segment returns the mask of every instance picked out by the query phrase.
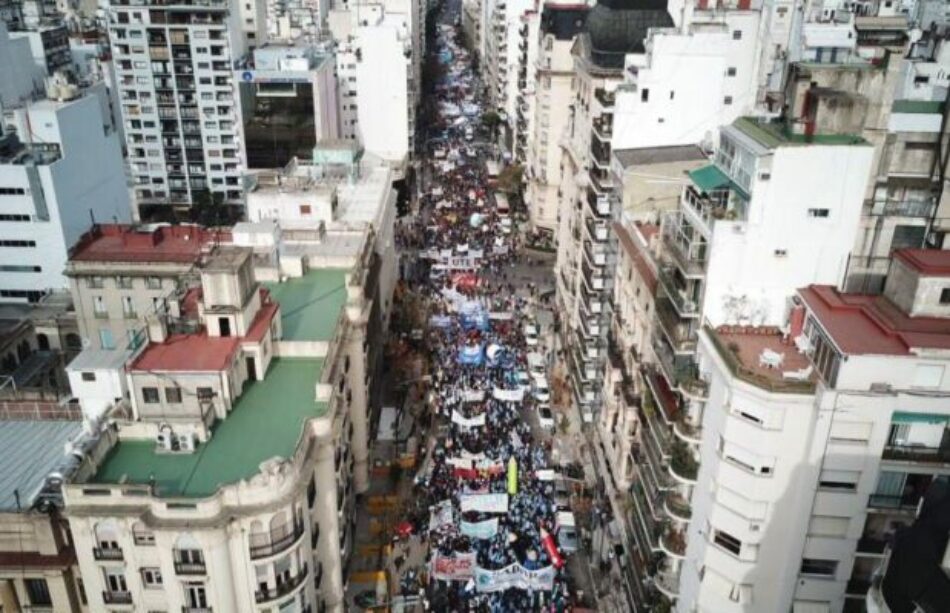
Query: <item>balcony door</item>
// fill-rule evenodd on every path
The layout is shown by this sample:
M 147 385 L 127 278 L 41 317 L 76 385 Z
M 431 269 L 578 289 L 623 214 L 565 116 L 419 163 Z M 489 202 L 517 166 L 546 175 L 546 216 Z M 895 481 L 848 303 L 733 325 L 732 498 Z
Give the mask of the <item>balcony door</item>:
M 204 584 L 198 583 L 189 583 L 185 585 L 185 597 L 186 607 L 194 609 L 202 609 L 208 607 L 208 602 L 206 594 L 206 590 Z

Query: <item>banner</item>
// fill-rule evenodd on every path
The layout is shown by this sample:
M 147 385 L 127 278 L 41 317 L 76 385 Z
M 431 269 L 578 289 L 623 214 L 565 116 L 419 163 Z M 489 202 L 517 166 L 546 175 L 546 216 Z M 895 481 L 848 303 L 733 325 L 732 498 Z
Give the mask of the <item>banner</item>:
M 433 577 L 440 580 L 453 581 L 453 580 L 466 581 L 473 578 L 476 565 L 476 553 L 473 552 L 469 553 L 457 553 L 452 556 L 446 556 L 440 553 L 436 553 L 432 563 L 433 573 Z
M 478 511 L 488 513 L 507 513 L 508 509 L 508 494 L 481 494 L 479 495 L 469 495 L 460 497 L 460 509 L 462 513 L 470 511 Z
M 460 398 L 461 402 L 480 402 L 484 400 L 485 396 L 485 392 L 482 390 L 462 390 L 460 393 Z
M 483 347 L 481 344 L 475 345 L 464 346 L 459 350 L 458 357 L 458 363 L 464 365 L 471 365 L 480 366 L 484 361 L 484 354 Z
M 453 525 L 454 521 L 453 508 L 450 500 L 445 500 L 432 507 L 430 514 L 429 530 L 434 531 L 439 530 L 444 527 Z
M 508 494 L 513 496 L 517 494 L 518 488 L 518 466 L 517 461 L 514 456 L 511 456 L 509 460 L 507 474 L 507 488 Z
M 480 427 L 485 425 L 486 421 L 486 416 L 484 413 L 472 418 L 467 418 L 454 409 L 451 416 L 452 422 L 464 427 Z
M 429 326 L 435 328 L 442 328 L 442 329 L 451 327 L 453 321 L 451 317 L 442 315 L 432 315 L 429 320 Z
M 491 320 L 502 321 L 511 321 L 514 317 L 513 313 L 505 311 L 493 311 L 488 313 Z
M 470 522 L 462 521 L 460 525 L 460 530 L 461 534 L 477 539 L 489 539 L 495 536 L 498 530 L 499 522 L 497 518 L 491 519 L 479 522 Z
M 477 567 L 474 571 L 474 575 L 477 591 L 487 593 L 506 590 L 512 588 L 525 590 L 546 591 L 552 590 L 554 585 L 555 569 L 551 566 L 536 570 L 530 570 L 516 563 L 497 570 L 490 570 Z
M 493 388 L 493 397 L 498 400 L 508 402 L 522 402 L 524 395 L 524 388 L 509 390 L 498 388 Z

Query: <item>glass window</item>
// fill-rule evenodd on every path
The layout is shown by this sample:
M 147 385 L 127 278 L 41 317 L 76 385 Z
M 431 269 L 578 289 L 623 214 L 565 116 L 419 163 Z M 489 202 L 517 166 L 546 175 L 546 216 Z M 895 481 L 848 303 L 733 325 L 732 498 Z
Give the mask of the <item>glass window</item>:
M 38 606 L 52 606 L 52 600 L 46 580 L 41 578 L 32 578 L 24 580 L 26 591 L 31 605 Z
M 742 544 L 740 540 L 721 530 L 714 530 L 714 535 L 713 539 L 714 543 L 725 549 L 731 553 L 737 556 L 740 554 Z
M 838 560 L 830 560 L 803 558 L 800 570 L 801 574 L 810 575 L 815 575 L 829 577 L 834 577 L 838 564 Z
M 163 582 L 160 569 L 156 567 L 150 567 L 146 568 L 141 568 L 141 574 L 143 583 L 146 588 L 155 588 L 162 585 Z
M 158 388 L 154 387 L 143 387 L 142 392 L 143 402 L 151 404 L 155 404 L 160 402 Z
M 165 390 L 166 402 L 172 404 L 177 404 L 181 403 L 182 399 L 182 395 L 180 387 L 166 387 Z

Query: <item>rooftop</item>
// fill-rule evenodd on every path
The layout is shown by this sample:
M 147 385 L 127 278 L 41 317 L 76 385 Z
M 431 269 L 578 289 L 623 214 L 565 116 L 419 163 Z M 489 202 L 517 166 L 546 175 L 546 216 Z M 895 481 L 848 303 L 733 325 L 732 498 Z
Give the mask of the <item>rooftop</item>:
M 772 121 L 762 120 L 750 117 L 741 117 L 734 121 L 733 126 L 737 129 L 763 146 L 772 149 L 783 146 L 814 145 L 855 145 L 868 143 L 860 135 L 852 134 L 814 134 L 810 136 L 794 132 L 788 122 L 777 120 Z
M 924 348 L 933 349 L 950 349 L 950 319 L 923 317 L 909 317 L 884 296 L 839 293 L 834 287 L 813 285 L 798 291 L 808 308 L 831 337 L 836 346 L 846 354 L 909 355 L 912 349 Z
M 213 494 L 219 487 L 252 477 L 259 472 L 261 463 L 274 457 L 289 458 L 294 454 L 306 420 L 323 416 L 329 405 L 315 400 L 315 388 L 323 369 L 323 359 L 274 358 L 263 381 L 250 382 L 227 418 L 217 423 L 210 441 L 199 445 L 197 451 L 191 454 L 158 453 L 154 441 L 122 441 L 115 446 L 100 467 L 93 480 L 97 483 L 115 483 L 148 484 L 151 478 L 155 480 L 155 495 L 161 497 L 204 497 Z
M 908 266 L 925 276 L 950 276 L 950 250 L 926 249 L 901 249 L 896 251 L 892 254 L 895 258 L 899 259 Z
M 227 369 L 241 341 L 240 337 L 211 337 L 204 333 L 171 335 L 163 343 L 152 343 L 130 364 L 129 369 L 135 371 L 176 371 L 219 372 Z
M 636 165 L 645 165 L 692 161 L 702 161 L 708 158 L 697 145 L 684 145 L 682 146 L 673 146 L 621 149 L 613 149 L 612 153 L 624 168 Z
M 230 241 L 230 231 L 206 229 L 196 225 L 174 225 L 156 224 L 137 226 L 122 224 L 97 224 L 82 236 L 72 249 L 70 260 L 74 262 L 137 262 L 141 263 L 156 262 L 183 263 L 196 262 L 204 249 L 214 243 Z
M 346 301 L 345 275 L 347 271 L 340 269 L 312 269 L 302 277 L 289 279 L 283 282 L 266 284 L 273 298 L 280 304 L 282 320 L 283 339 L 291 341 L 329 341 L 333 338 L 340 313 Z
M 16 493 L 19 494 L 21 508 L 28 508 L 49 474 L 64 460 L 65 452 L 64 445 L 81 431 L 82 421 L 61 421 L 5 420 L 0 423 L 0 463 L 4 467 L 0 472 L 0 511 L 17 511 Z
M 816 375 L 813 371 L 804 381 L 786 377 L 784 373 L 807 370 L 811 364 L 806 356 L 798 352 L 794 343 L 783 341 L 783 336 L 777 328 L 770 326 L 720 326 L 716 329 L 706 326 L 705 331 L 730 369 L 734 377 L 772 392 L 781 393 L 811 393 L 815 386 Z M 780 367 L 771 368 L 761 363 L 760 358 L 766 350 L 782 355 Z

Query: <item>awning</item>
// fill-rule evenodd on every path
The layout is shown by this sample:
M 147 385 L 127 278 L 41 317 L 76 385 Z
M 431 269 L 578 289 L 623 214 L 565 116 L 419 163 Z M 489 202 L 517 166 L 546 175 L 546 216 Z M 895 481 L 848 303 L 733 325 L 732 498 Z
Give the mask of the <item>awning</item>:
M 950 420 L 950 416 L 934 414 L 897 411 L 892 414 L 892 423 L 901 423 L 908 424 L 912 423 L 933 424 L 938 424 L 945 423 Z
M 697 187 L 704 192 L 708 192 L 719 189 L 729 189 L 733 184 L 729 177 L 722 172 L 716 165 L 709 165 L 692 171 L 688 173 L 690 178 Z

